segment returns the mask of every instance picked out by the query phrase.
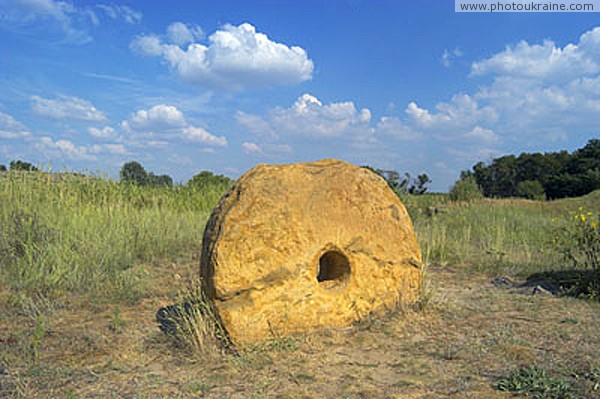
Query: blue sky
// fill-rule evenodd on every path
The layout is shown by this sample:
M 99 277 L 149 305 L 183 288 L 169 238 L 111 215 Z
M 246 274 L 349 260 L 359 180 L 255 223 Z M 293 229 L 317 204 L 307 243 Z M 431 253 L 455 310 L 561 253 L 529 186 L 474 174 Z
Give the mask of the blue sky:
M 415 174 L 426 172 L 433 179 L 432 190 L 447 191 L 462 170 L 502 154 L 539 151 L 573 150 L 600 136 L 600 14 L 594 13 L 454 13 L 454 0 L 415 1 L 178 1 L 110 2 L 35 0 L 0 0 L 0 165 L 19 158 L 57 170 L 98 172 L 116 178 L 123 162 L 137 160 L 148 170 L 184 182 L 203 169 L 236 177 L 258 163 L 283 163 L 332 158 Z

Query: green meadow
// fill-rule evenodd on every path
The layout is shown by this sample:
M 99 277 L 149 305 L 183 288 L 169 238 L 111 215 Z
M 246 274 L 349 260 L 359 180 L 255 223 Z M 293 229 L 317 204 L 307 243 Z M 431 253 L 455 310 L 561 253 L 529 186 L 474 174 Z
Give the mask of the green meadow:
M 212 209 L 223 193 L 222 189 L 209 187 L 201 191 L 182 187 L 173 188 L 124 184 L 89 176 L 65 174 L 49 174 L 38 172 L 9 172 L 0 176 L 0 226 L 0 253 L 2 257 L 2 281 L 9 287 L 20 292 L 42 292 L 63 291 L 88 293 L 106 298 L 133 301 L 144 292 L 144 264 L 155 261 L 176 261 L 198 251 L 204 225 Z
M 15 290 L 42 292 L 57 290 L 74 291 L 132 300 L 136 293 L 143 293 L 144 280 L 143 265 L 155 261 L 174 261 L 191 256 L 199 251 L 203 228 L 212 209 L 224 193 L 222 186 L 208 187 L 200 191 L 186 187 L 142 186 L 121 183 L 91 176 L 70 174 L 51 174 L 39 172 L 8 172 L 0 177 L 0 226 L 0 247 L 3 283 Z M 559 267 L 563 258 L 552 247 L 553 218 L 566 215 L 582 206 L 597 213 L 600 209 L 600 191 L 584 197 L 548 202 L 485 199 L 467 203 L 452 203 L 445 194 L 403 195 L 403 200 L 413 220 L 426 264 L 437 266 L 456 265 L 469 270 L 520 275 Z M 431 215 L 433 207 L 438 214 Z

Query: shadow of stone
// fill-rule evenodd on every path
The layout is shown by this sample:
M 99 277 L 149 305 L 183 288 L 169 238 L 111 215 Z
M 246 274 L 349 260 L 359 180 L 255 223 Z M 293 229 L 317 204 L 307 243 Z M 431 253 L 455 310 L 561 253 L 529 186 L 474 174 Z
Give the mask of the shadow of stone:
M 186 301 L 176 304 L 168 305 L 159 309 L 156 314 L 156 320 L 159 328 L 163 333 L 177 338 L 181 338 L 181 334 L 184 334 L 190 330 L 189 324 L 194 318 L 199 317 L 209 324 L 207 326 L 216 340 L 218 347 L 228 353 L 235 355 L 240 355 L 232 342 L 229 336 L 222 326 L 220 319 L 216 316 L 212 307 L 201 301 Z
M 164 333 L 170 335 L 174 335 L 178 333 L 190 317 L 192 317 L 196 309 L 200 310 L 201 309 L 198 305 L 188 301 L 178 304 L 174 304 L 163 307 L 158 310 L 156 314 L 156 319 L 159 329 Z
M 589 270 L 576 270 L 573 269 L 569 270 L 549 271 L 531 274 L 521 286 L 528 287 L 539 286 L 549 291 L 555 295 L 563 295 L 575 297 L 583 297 L 598 296 L 600 285 L 600 273 Z
M 537 295 L 539 294 L 557 296 L 567 296 L 599 299 L 600 295 L 600 273 L 589 270 L 578 270 L 572 269 L 570 270 L 548 271 L 535 273 L 527 277 L 524 282 L 517 282 L 508 277 L 503 276 L 494 278 L 491 282 L 494 287 L 507 289 L 513 293 L 532 295 Z

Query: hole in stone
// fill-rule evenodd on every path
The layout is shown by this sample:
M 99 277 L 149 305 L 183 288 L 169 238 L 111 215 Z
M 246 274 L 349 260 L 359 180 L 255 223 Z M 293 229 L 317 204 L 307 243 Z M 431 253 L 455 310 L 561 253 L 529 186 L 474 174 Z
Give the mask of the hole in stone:
M 329 250 L 323 253 L 319 259 L 319 264 L 317 280 L 323 288 L 333 288 L 343 286 L 348 280 L 350 273 L 350 264 L 348 258 L 342 253 L 336 250 Z

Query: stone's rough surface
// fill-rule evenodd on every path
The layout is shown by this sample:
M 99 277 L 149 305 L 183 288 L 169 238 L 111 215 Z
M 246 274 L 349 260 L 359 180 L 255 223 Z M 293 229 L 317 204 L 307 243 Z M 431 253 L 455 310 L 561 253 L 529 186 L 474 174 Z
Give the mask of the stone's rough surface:
M 366 169 L 336 160 L 323 160 L 318 162 L 283 165 L 260 165 L 245 173 L 221 200 L 207 223 L 203 240 L 201 266 L 204 288 L 213 301 L 223 323 L 234 343 L 239 346 L 290 333 L 307 331 L 323 326 L 345 326 L 369 314 L 389 308 L 400 302 L 413 302 L 418 296 L 422 280 L 421 255 L 411 221 L 403 205 L 381 177 Z

